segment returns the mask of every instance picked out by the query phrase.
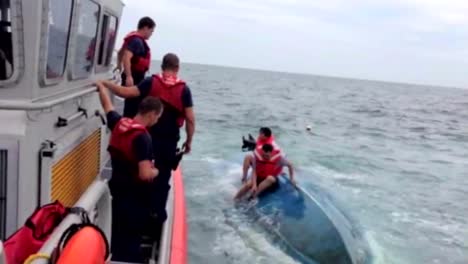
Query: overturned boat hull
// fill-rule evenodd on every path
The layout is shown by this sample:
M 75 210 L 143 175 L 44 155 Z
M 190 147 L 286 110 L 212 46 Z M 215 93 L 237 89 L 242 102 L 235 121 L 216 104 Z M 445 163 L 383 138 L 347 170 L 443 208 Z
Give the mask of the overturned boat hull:
M 319 200 L 300 187 L 295 188 L 283 174 L 279 179 L 279 187 L 276 191 L 266 193 L 258 198 L 258 202 L 247 211 L 257 217 L 258 221 L 273 234 L 274 240 L 290 255 L 301 263 L 329 263 L 346 264 L 371 263 L 371 258 L 366 241 L 361 235 L 357 228 L 353 226 L 349 219 L 337 209 L 324 201 Z

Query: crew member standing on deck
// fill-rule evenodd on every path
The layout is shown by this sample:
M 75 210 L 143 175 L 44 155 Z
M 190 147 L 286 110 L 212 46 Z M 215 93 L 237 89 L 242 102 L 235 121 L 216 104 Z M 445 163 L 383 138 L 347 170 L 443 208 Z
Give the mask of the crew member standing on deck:
M 164 105 L 164 111 L 158 123 L 151 127 L 150 131 L 153 142 L 153 148 L 155 151 L 155 165 L 159 170 L 159 176 L 154 182 L 155 184 L 154 189 L 155 199 L 154 210 L 161 224 L 167 217 L 165 209 L 168 192 L 170 187 L 168 183 L 171 175 L 171 171 L 177 162 L 178 159 L 176 154 L 177 144 L 180 138 L 180 128 L 185 124 L 187 138 L 183 145 L 183 149 L 184 153 L 190 153 L 195 127 L 195 118 L 193 110 L 193 104 L 191 92 L 185 82 L 178 78 L 179 66 L 179 59 L 175 54 L 169 53 L 163 57 L 161 68 L 162 72 L 154 75 L 143 80 L 138 86 L 126 87 L 120 86 L 108 81 L 102 81 L 109 89 L 119 96 L 126 98 L 133 98 L 138 97 L 143 98 L 148 96 L 153 97 L 160 98 Z
M 146 72 L 149 70 L 151 61 L 151 53 L 147 41 L 152 35 L 156 26 L 155 22 L 150 17 L 142 17 L 139 22 L 137 31 L 128 34 L 125 38 L 122 46 L 118 53 L 118 58 L 117 69 L 121 71 L 123 66 L 122 79 L 122 86 L 131 86 L 138 85 L 145 77 Z M 124 117 L 133 117 L 137 114 L 138 106 L 140 101 L 139 98 L 130 98 L 125 100 L 124 109 Z
M 163 110 L 163 104 L 159 99 L 152 97 L 147 97 L 140 103 L 137 115 L 133 119 L 120 116 L 114 109 L 105 87 L 102 83 L 96 82 L 101 102 L 107 117 L 107 124 L 112 133 L 108 149 L 111 157 L 112 167 L 112 177 L 109 183 L 112 196 L 112 231 L 111 246 L 113 254 L 113 260 L 118 261 L 138 263 L 144 262 L 140 248 L 142 235 L 145 231 L 141 228 L 150 221 L 151 215 L 149 193 L 152 189 L 152 182 L 159 173 L 153 163 L 153 154 L 152 140 L 147 128 L 156 124 Z

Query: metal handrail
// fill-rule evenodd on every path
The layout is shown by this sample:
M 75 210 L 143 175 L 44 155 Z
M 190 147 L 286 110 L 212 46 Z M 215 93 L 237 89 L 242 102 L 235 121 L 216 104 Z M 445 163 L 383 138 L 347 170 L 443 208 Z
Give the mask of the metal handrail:
M 91 93 L 96 92 L 96 87 L 92 86 L 94 87 L 87 88 L 78 92 L 67 95 L 57 99 L 52 100 L 45 102 L 26 102 L 16 101 L 4 100 L 0 100 L 0 110 L 41 110 L 46 109 L 65 102 Z

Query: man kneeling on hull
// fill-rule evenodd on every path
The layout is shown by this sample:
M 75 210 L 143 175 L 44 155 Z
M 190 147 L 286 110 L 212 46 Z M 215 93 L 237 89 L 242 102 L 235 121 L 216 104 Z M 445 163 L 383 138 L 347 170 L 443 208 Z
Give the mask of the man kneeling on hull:
M 111 157 L 112 169 L 112 176 L 109 185 L 112 196 L 112 227 L 111 248 L 113 255 L 112 260 L 117 261 L 140 263 L 144 261 L 140 246 L 143 231 L 142 227 L 150 222 L 150 199 L 151 183 L 160 172 L 153 166 L 153 155 L 152 140 L 147 128 L 156 124 L 163 111 L 163 105 L 160 100 L 152 97 L 147 97 L 140 103 L 137 115 L 133 119 L 120 116 L 114 109 L 105 87 L 101 82 L 97 82 L 101 103 L 106 114 L 108 127 L 112 132 L 108 149 Z
M 236 200 L 241 199 L 250 189 L 252 192 L 252 197 L 256 197 L 265 191 L 270 189 L 273 190 L 278 187 L 278 181 L 277 177 L 281 174 L 283 166 L 287 166 L 289 171 L 290 180 L 293 185 L 296 185 L 294 178 L 293 165 L 282 156 L 279 150 L 273 148 L 272 144 L 264 144 L 261 149 L 256 149 L 254 153 L 253 164 L 252 163 L 253 170 L 251 180 L 243 185 L 235 197 Z

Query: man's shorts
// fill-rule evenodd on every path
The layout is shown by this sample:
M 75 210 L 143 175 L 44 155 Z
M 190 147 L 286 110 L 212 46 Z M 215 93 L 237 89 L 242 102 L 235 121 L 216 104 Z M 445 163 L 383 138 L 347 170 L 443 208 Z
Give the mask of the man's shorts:
M 276 179 L 275 183 L 274 183 L 265 190 L 265 192 L 272 192 L 278 189 L 279 187 L 279 181 L 277 177 L 274 178 Z M 258 177 L 258 175 L 256 179 L 257 181 L 257 189 L 258 187 L 262 181 L 263 181 L 268 177 Z

